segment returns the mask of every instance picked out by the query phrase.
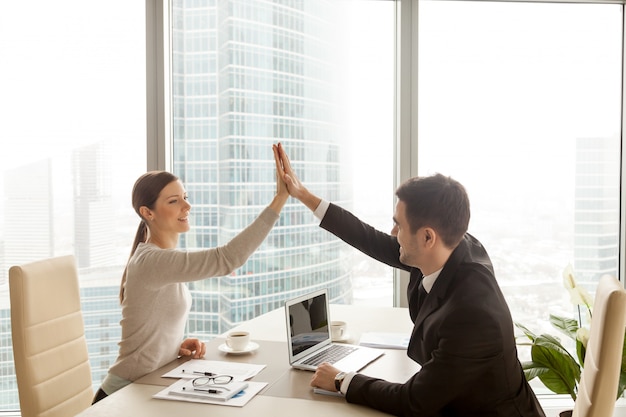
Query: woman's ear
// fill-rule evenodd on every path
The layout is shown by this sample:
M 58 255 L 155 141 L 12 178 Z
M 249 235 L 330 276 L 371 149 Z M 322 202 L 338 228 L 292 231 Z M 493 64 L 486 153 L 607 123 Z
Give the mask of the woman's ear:
M 150 220 L 152 220 L 153 214 L 152 216 L 152 212 L 148 207 L 144 206 L 141 206 L 139 210 L 139 213 L 143 219 Z

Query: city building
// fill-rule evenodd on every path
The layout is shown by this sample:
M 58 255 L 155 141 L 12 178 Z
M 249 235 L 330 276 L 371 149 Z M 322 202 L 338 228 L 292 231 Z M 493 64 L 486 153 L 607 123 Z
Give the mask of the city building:
M 578 138 L 576 144 L 575 212 L 574 227 L 574 269 L 578 280 L 593 288 L 602 275 L 618 276 L 619 254 L 620 190 L 620 178 L 614 174 L 619 171 L 620 155 L 614 151 L 619 147 L 619 136 L 608 137 Z
M 274 3 L 209 2 L 199 5 L 181 1 L 173 3 L 173 95 L 174 171 L 185 184 L 192 207 L 192 230 L 182 237 L 182 246 L 187 249 L 218 246 L 227 242 L 248 224 L 273 198 L 276 183 L 271 145 L 279 141 L 284 142 L 303 181 L 327 198 L 349 204 L 349 189 L 342 186 L 338 152 L 342 152 L 339 131 L 338 81 L 332 68 L 337 48 L 327 48 L 334 41 L 331 30 L 337 7 L 334 1 Z M 342 259 L 341 244 L 318 227 L 318 222 L 303 204 L 286 205 L 278 225 L 243 267 L 229 276 L 189 284 L 194 300 L 189 323 L 190 334 L 201 337 L 222 333 L 238 323 L 282 306 L 284 300 L 321 287 L 328 287 L 333 302 L 352 302 L 351 274 Z M 311 26 L 304 23 L 308 19 L 317 22 Z

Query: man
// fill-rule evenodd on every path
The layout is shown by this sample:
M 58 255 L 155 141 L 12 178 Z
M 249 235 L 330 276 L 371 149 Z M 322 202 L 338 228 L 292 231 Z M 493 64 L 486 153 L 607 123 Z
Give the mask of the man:
M 470 215 L 469 200 L 463 186 L 451 178 L 440 175 L 409 179 L 395 191 L 398 198 L 391 235 L 381 232 L 362 222 L 350 213 L 310 193 L 300 182 L 292 169 L 287 155 L 279 143 L 279 152 L 283 168 L 283 178 L 291 195 L 309 207 L 321 220 L 320 226 L 366 254 L 393 267 L 409 271 L 408 299 L 410 316 L 414 325 L 407 352 L 409 357 L 421 365 L 421 370 L 404 383 L 393 383 L 356 373 L 344 373 L 328 364 L 319 365 L 310 385 L 324 389 L 341 391 L 348 402 L 365 405 L 392 414 L 402 416 L 461 416 L 544 417 L 543 411 L 525 378 L 518 358 L 511 314 L 497 283 L 489 256 L 479 241 L 467 233 Z

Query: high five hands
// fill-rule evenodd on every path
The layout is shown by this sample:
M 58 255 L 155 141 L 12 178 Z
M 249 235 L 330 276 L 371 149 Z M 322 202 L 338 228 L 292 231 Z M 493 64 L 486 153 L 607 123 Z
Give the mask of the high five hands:
M 291 196 L 299 200 L 312 210 L 316 209 L 322 199 L 310 193 L 306 187 L 301 183 L 293 169 L 290 160 L 281 143 L 277 144 L 273 144 L 273 148 L 276 160 L 277 170 L 282 179 L 286 185 L 288 191 Z

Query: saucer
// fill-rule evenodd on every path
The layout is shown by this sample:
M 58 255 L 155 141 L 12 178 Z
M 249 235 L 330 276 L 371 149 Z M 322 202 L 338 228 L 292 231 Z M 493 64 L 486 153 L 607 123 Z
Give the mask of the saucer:
M 341 337 L 336 339 L 332 339 L 332 342 L 343 343 L 348 342 L 350 338 L 350 334 L 347 333 Z
M 220 351 L 228 354 L 239 355 L 250 353 L 256 351 L 259 347 L 258 343 L 253 342 L 249 342 L 245 349 L 237 351 L 233 350 L 232 348 L 228 346 L 224 343 L 220 345 L 219 346 L 218 348 Z

